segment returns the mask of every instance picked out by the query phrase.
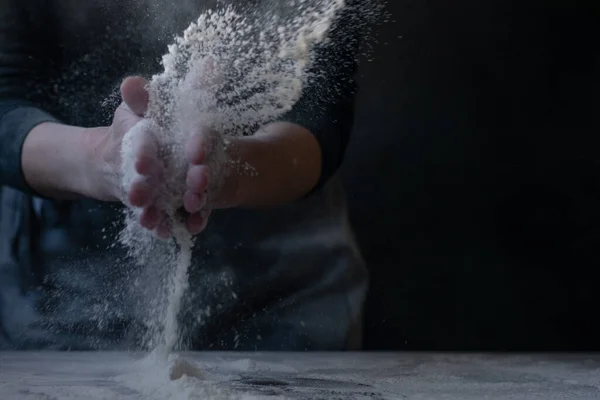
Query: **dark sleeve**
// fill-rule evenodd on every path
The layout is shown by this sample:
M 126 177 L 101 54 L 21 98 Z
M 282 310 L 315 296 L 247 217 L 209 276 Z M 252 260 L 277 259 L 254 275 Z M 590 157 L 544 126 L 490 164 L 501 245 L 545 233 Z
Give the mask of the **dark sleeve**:
M 48 53 L 52 46 L 52 40 L 55 33 L 51 29 L 53 19 L 44 6 L 51 2 L 31 0 L 0 0 L 0 186 L 5 185 L 27 192 L 31 191 L 24 179 L 21 163 L 21 149 L 27 134 L 38 124 L 55 120 L 51 115 L 38 108 L 30 101 L 32 92 L 36 90 L 35 81 L 41 77 L 49 66 L 44 64 L 48 62 Z
M 357 88 L 355 77 L 357 66 L 357 57 L 361 34 L 356 18 L 357 7 L 347 7 L 340 14 L 331 29 L 328 41 L 317 48 L 313 65 L 309 70 L 310 78 L 301 98 L 291 111 L 284 116 L 282 120 L 300 125 L 308 129 L 316 138 L 320 146 L 322 155 L 322 169 L 320 179 L 317 185 L 311 193 L 323 186 L 340 167 L 350 136 L 354 120 L 354 101 Z

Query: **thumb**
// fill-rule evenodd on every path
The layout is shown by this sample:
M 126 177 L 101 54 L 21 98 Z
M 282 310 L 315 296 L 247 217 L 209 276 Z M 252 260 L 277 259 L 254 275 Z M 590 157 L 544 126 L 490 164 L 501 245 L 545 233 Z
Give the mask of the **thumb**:
M 123 102 L 127 105 L 130 110 L 139 116 L 143 117 L 147 109 L 149 101 L 149 94 L 146 88 L 148 82 L 143 77 L 127 77 L 122 83 L 120 89 Z

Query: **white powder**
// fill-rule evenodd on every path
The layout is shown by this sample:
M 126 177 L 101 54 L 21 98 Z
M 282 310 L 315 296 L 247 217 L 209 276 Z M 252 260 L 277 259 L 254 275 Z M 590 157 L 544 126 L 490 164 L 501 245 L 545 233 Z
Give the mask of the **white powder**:
M 284 0 L 259 8 L 248 8 L 239 13 L 234 8 L 226 7 L 204 13 L 186 29 L 182 37 L 178 37 L 163 59 L 164 72 L 153 77 L 149 85 L 150 103 L 146 119 L 137 125 L 125 136 L 122 147 L 123 169 L 123 186 L 126 191 L 137 175 L 134 169 L 134 148 L 142 135 L 155 135 L 167 173 L 166 179 L 159 188 L 159 207 L 168 215 L 175 236 L 164 259 L 167 279 L 163 283 L 167 285 L 166 299 L 155 312 L 161 325 L 153 328 L 151 342 L 164 360 L 178 344 L 179 334 L 177 320 L 183 295 L 188 287 L 188 271 L 192 257 L 193 239 L 186 230 L 183 218 L 180 212 L 185 185 L 186 164 L 184 146 L 190 134 L 202 126 L 219 133 L 209 151 L 207 163 L 210 169 L 208 197 L 223 179 L 224 162 L 237 162 L 224 157 L 228 137 L 252 133 L 257 127 L 275 120 L 291 109 L 301 96 L 303 87 L 309 79 L 307 71 L 311 64 L 314 44 L 323 42 L 336 15 L 344 5 L 344 0 Z M 129 247 L 131 256 L 141 265 L 149 261 L 158 240 L 138 225 L 137 216 L 140 211 L 130 206 L 126 213 L 126 226 L 121 239 Z

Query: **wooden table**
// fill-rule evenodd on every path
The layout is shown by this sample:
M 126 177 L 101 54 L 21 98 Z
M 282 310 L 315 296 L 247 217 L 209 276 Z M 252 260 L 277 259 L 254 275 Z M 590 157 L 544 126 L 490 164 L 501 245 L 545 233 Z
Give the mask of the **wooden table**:
M 600 355 L 499 355 L 399 353 L 183 353 L 179 358 L 190 363 L 170 363 L 174 377 L 184 376 L 175 380 L 168 379 L 169 366 L 159 367 L 145 355 L 125 353 L 34 353 L 0 352 L 0 400 L 57 399 L 219 399 L 337 399 L 341 400 L 380 399 L 434 399 L 467 400 L 474 399 L 553 400 L 600 399 Z

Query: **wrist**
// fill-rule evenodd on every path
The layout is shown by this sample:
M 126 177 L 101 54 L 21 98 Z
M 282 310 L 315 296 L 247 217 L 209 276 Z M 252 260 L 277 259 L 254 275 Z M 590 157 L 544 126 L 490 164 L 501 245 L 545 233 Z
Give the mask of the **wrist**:
M 78 153 L 81 157 L 77 175 L 77 187 L 79 194 L 85 197 L 103 200 L 111 200 L 99 194 L 107 192 L 102 188 L 106 172 L 105 163 L 102 157 L 103 142 L 106 138 L 108 127 L 96 127 L 92 128 L 83 128 L 78 136 Z

